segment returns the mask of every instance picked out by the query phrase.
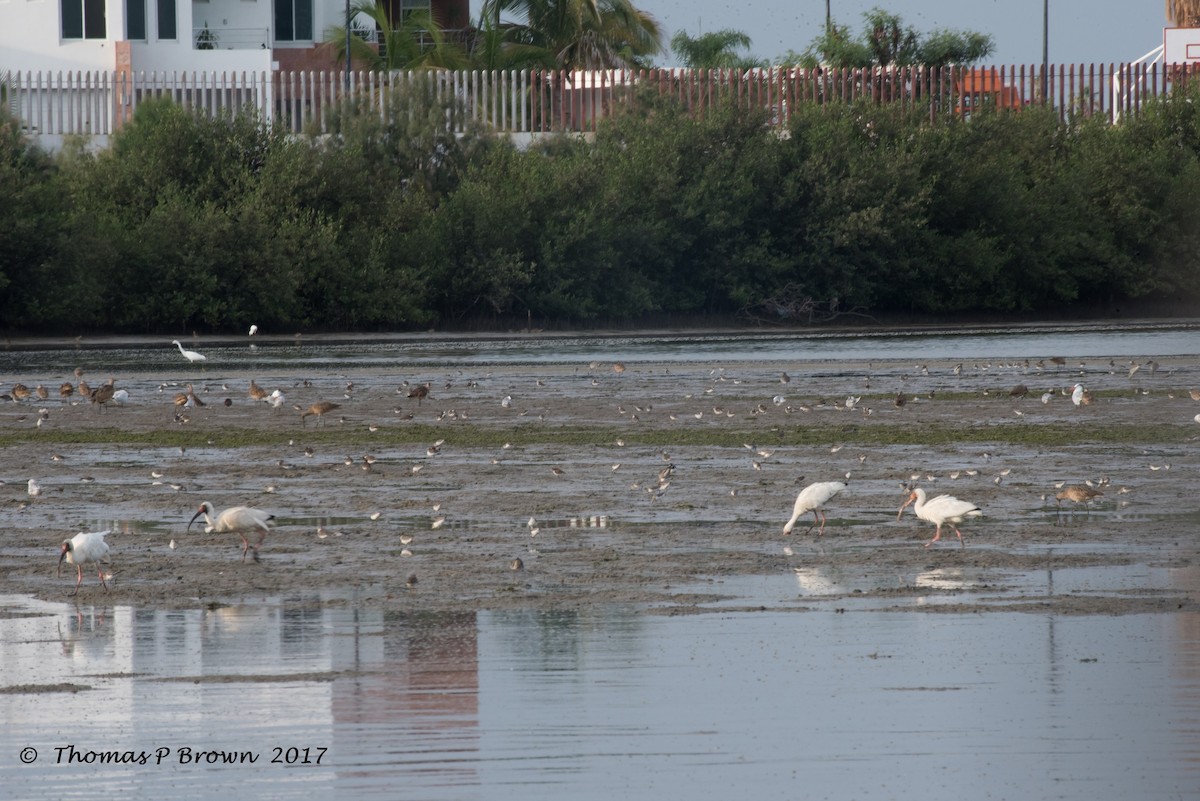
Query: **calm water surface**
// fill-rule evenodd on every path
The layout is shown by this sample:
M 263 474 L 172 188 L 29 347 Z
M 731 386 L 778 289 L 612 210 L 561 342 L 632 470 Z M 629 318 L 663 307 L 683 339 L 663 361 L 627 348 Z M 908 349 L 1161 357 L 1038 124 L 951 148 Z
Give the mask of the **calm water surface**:
M 184 346 L 206 354 L 206 371 L 211 374 L 233 367 L 266 371 L 280 369 L 395 369 L 411 365 L 468 366 L 610 362 L 710 362 L 890 360 L 1035 359 L 1062 356 L 1073 359 L 1107 356 L 1147 359 L 1200 354 L 1200 323 L 1172 321 L 1022 326 L 953 328 L 907 332 L 891 330 L 824 333 L 766 330 L 750 333 L 669 335 L 512 336 L 508 337 L 430 335 L 331 337 L 186 338 Z M 37 343 L 29 342 L 0 351 L 0 373 L 68 372 L 80 364 L 103 365 L 106 372 L 132 372 L 179 368 L 184 361 L 168 337 L 153 339 Z
M 79 692 L 6 692 L 1 695 L 0 771 L 5 797 L 217 798 L 612 799 L 966 798 L 1193 799 L 1200 785 L 1200 615 L 1057 616 L 1002 612 L 967 614 L 824 609 L 661 616 L 618 607 L 591 612 L 529 611 L 434 614 L 318 607 L 316 597 L 270 598 L 223 609 L 174 611 L 45 603 L 10 597 L 0 600 L 0 657 L 6 685 L 81 684 Z M 90 751 L 146 751 L 148 765 L 68 764 L 68 745 L 84 756 Z M 762 578 L 761 593 L 782 599 L 805 598 L 792 576 Z M 257 756 L 255 764 L 193 764 L 198 750 Z M 23 765 L 18 756 L 27 746 L 37 750 L 36 763 Z

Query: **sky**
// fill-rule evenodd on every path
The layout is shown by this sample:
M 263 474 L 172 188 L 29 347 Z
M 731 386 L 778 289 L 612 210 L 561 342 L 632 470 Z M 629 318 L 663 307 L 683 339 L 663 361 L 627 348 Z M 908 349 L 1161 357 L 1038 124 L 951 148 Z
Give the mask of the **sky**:
M 968 30 L 991 35 L 995 43 L 994 55 L 985 62 L 997 65 L 1042 63 L 1043 0 L 829 0 L 832 17 L 838 25 L 848 25 L 856 35 L 864 28 L 863 14 L 876 7 L 899 16 L 904 23 L 925 34 L 937 29 Z M 730 28 L 747 34 L 752 41 L 751 55 L 772 60 L 790 50 L 802 52 L 820 33 L 824 25 L 826 2 L 817 0 L 633 0 L 636 6 L 659 20 L 667 44 L 676 31 L 683 30 L 690 35 Z M 1049 5 L 1049 59 L 1051 63 L 1116 63 L 1134 61 L 1163 43 L 1164 0 L 1045 0 Z M 657 65 L 677 66 L 674 56 L 668 53 L 656 58 Z M 482 0 L 471 0 L 472 17 L 477 18 Z

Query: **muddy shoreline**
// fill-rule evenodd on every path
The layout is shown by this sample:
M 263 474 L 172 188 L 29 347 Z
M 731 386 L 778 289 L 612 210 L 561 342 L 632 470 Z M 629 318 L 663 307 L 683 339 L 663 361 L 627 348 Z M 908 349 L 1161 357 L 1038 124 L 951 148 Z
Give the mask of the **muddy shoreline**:
M 6 592 L 66 600 L 76 580 L 73 567 L 55 575 L 59 542 L 78 531 L 110 528 L 112 579 L 106 592 L 88 567 L 76 601 L 162 607 L 197 607 L 303 598 L 313 603 L 451 610 L 632 604 L 664 614 L 740 608 L 734 577 L 818 572 L 835 577 L 824 591 L 798 591 L 771 608 L 803 610 L 851 600 L 860 607 L 919 611 L 1011 610 L 1068 614 L 1114 614 L 1196 610 L 1200 575 L 1200 500 L 1195 493 L 1200 405 L 1187 394 L 1200 380 L 1192 360 L 1167 360 L 1137 375 L 1116 358 L 1057 365 L 1035 357 L 1005 364 L 807 363 L 581 364 L 402 370 L 385 377 L 364 369 L 259 376 L 226 364 L 197 373 L 184 367 L 114 377 L 131 399 L 107 409 L 56 394 L 73 375 L 0 375 L 5 392 L 16 381 L 50 388 L 53 396 L 0 407 L 4 457 L 0 507 L 6 530 L 0 562 Z M 1127 586 L 1063 595 L 1030 592 L 1014 578 L 1033 572 L 1119 565 L 1168 569 L 1171 586 Z M 934 528 L 907 513 L 897 522 L 904 485 L 914 484 L 976 502 L 986 515 L 963 526 L 965 548 L 951 538 L 924 548 Z M 220 509 L 241 503 L 270 511 L 278 524 L 261 546 L 261 561 L 243 563 L 237 535 L 209 534 L 187 522 L 206 499 Z M 781 534 L 800 482 L 845 478 L 850 487 L 829 506 L 826 534 Z M 1087 481 L 1105 492 L 1091 509 L 1056 507 L 1055 485 Z M 279 410 L 248 397 L 249 379 L 287 395 Z M 1078 379 L 1097 393 L 1093 405 L 1077 408 L 1061 393 Z M 929 571 L 971 576 L 959 588 L 922 583 Z M 298 411 L 322 399 L 340 408 L 303 424 Z M 862 574 L 895 578 L 865 591 L 837 578 Z M 172 398 L 190 382 L 203 407 L 176 407 Z M 428 399 L 408 398 L 411 388 L 427 383 Z M 936 444 L 921 445 L 921 431 L 939 431 Z M 942 598 L 936 606 L 912 603 L 932 593 Z M 31 477 L 43 488 L 35 499 L 25 489 Z M 1017 383 L 1031 388 L 1024 398 L 1009 395 Z M 107 377 L 104 366 L 90 364 L 86 374 Z

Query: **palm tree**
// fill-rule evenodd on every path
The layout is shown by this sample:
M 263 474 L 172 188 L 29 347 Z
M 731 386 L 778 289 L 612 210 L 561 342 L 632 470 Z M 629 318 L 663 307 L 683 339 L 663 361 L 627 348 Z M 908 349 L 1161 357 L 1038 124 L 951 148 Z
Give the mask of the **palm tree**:
M 506 44 L 525 65 L 562 69 L 595 69 L 639 66 L 639 59 L 663 52 L 661 31 L 656 19 L 638 9 L 629 0 L 484 0 L 481 16 L 504 30 Z M 502 13 L 521 21 L 513 23 L 500 23 Z
M 1200 27 L 1200 0 L 1166 0 L 1166 17 L 1171 24 L 1178 27 Z
M 694 38 L 683 31 L 677 32 L 671 41 L 671 49 L 682 62 L 685 67 L 703 69 L 740 68 L 741 69 L 765 66 L 765 62 L 752 57 L 739 55 L 737 51 L 751 48 L 751 39 L 745 33 L 730 29 L 724 29 L 719 31 L 702 34 Z
M 397 21 L 390 18 L 385 6 L 372 0 L 358 0 L 351 9 L 352 20 L 366 18 L 366 26 L 351 24 L 350 50 L 354 59 L 376 71 L 428 68 L 458 69 L 467 66 L 467 57 L 461 47 L 445 38 L 440 27 L 428 11 L 413 11 Z M 336 60 L 344 63 L 347 38 L 345 28 L 334 26 L 326 30 L 325 38 L 334 44 Z M 378 38 L 378 49 L 370 43 Z

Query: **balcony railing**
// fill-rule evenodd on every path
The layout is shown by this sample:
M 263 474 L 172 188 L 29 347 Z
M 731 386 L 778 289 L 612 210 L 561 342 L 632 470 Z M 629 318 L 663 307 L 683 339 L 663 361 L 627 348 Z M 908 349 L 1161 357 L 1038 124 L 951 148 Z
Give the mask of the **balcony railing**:
M 1046 76 L 1047 97 L 1041 96 L 1041 67 L 834 69 L 777 68 L 742 70 L 455 71 L 381 72 L 167 72 L 145 73 L 83 72 L 16 72 L 1 78 L 11 108 L 29 135 L 110 134 L 148 97 L 168 96 L 184 106 L 214 116 L 231 116 L 252 109 L 264 120 L 278 122 L 295 132 L 328 132 L 330 113 L 349 93 L 383 111 L 394 89 L 406 83 L 425 81 L 443 97 L 455 97 L 464 111 L 447 122 L 456 131 L 464 130 L 469 119 L 480 122 L 500 133 L 594 132 L 600 120 L 617 108 L 635 103 L 638 89 L 676 98 L 690 113 L 702 115 L 719 106 L 764 109 L 771 125 L 786 126 L 792 113 L 804 104 L 886 103 L 927 116 L 930 122 L 973 114 L 987 105 L 1016 112 L 1031 105 L 1050 105 L 1064 122 L 1088 115 L 1116 122 L 1122 115 L 1137 114 L 1148 100 L 1163 96 L 1188 73 L 1165 65 L 1052 65 Z
M 207 26 L 193 29 L 192 41 L 194 50 L 230 50 L 267 49 L 271 46 L 270 39 L 270 32 L 268 28 L 214 28 Z

